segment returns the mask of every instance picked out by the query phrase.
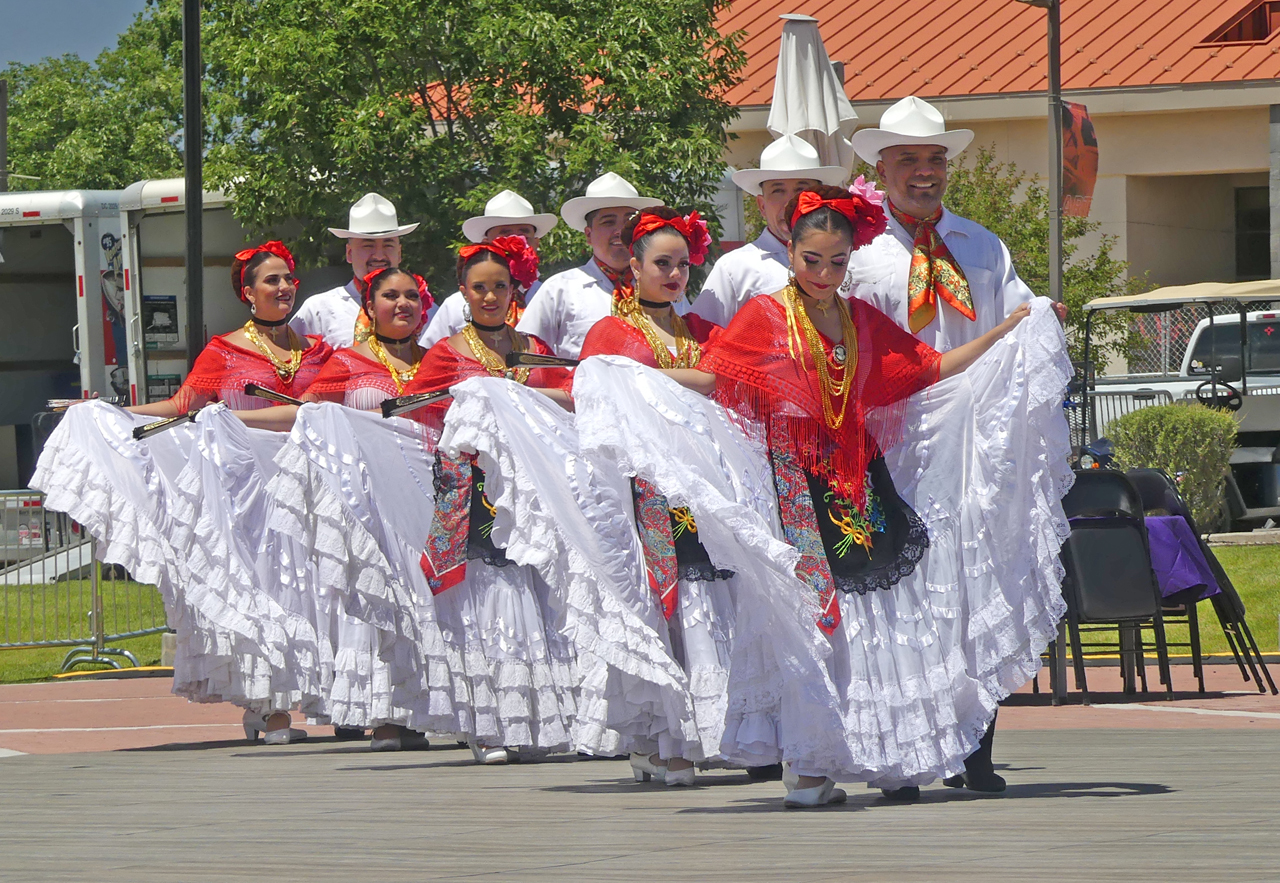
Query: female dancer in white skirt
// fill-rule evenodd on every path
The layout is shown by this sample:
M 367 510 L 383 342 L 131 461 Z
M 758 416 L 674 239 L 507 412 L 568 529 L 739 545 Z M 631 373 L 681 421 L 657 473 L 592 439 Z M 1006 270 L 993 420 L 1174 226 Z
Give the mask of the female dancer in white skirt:
M 693 701 L 697 739 L 691 740 L 637 714 L 629 747 L 636 781 L 655 779 L 668 785 L 693 784 L 695 763 L 718 756 L 726 710 L 726 695 L 734 614 L 727 582 L 734 574 L 714 566 L 698 537 L 698 528 L 687 507 L 672 509 L 644 478 L 634 480 L 635 520 L 644 554 L 647 582 L 668 632 L 673 654 L 686 672 Z M 632 286 L 622 286 L 615 295 L 613 314 L 594 325 L 584 341 L 581 358 L 597 355 L 624 356 L 658 370 L 677 370 L 697 367 L 703 348 L 719 327 L 694 315 L 682 320 L 672 305 L 685 296 L 690 266 L 703 264 L 710 239 L 706 224 L 695 212 L 685 217 L 666 206 L 637 212 L 628 219 L 620 235 L 631 253 Z
M 850 249 L 869 240 L 884 223 L 879 207 L 862 194 L 824 187 L 801 195 L 791 208 L 794 281 L 784 291 L 752 299 L 705 353 L 698 372 L 682 372 L 674 378 L 727 404 L 750 435 L 767 444 L 773 503 L 812 601 L 794 608 L 827 638 L 825 673 L 784 678 L 786 689 L 819 696 L 831 689 L 837 721 L 814 711 L 799 715 L 783 701 L 775 710 L 777 752 L 792 764 L 787 806 L 816 806 L 845 799 L 833 780 L 865 781 L 894 792 L 958 772 L 983 733 L 1014 671 L 1034 672 L 1062 605 L 1055 552 L 1060 541 L 1065 431 L 1059 406 L 1068 371 L 1059 325 L 1039 303 L 1034 323 L 1008 343 L 996 343 L 1028 315 L 1025 308 L 981 341 L 940 356 L 864 305 L 835 297 Z M 761 481 L 727 482 L 724 452 L 736 442 L 726 435 L 714 449 L 707 444 L 714 421 L 698 421 L 697 402 L 665 381 L 633 377 L 630 384 L 655 407 L 649 420 L 627 419 L 636 406 L 617 367 L 588 362 L 579 367 L 574 389 L 583 451 L 622 449 L 616 424 L 643 453 L 658 439 L 696 474 L 682 474 L 655 456 L 637 471 L 673 499 L 688 501 L 714 560 L 714 528 L 746 536 L 752 521 L 731 505 L 758 502 Z M 760 633 L 740 600 L 723 753 L 733 758 L 761 742 L 758 715 L 770 682 L 769 666 L 808 657 L 810 634 L 777 630 L 774 658 L 739 665 L 737 654 Z M 1003 658 L 980 673 L 968 670 L 965 650 L 974 643 L 1000 647 Z M 1024 587 L 1026 603 L 1021 617 L 999 616 L 1001 585 Z M 908 400 L 912 394 L 975 363 L 975 367 Z
M 421 709 L 413 726 L 465 735 L 480 763 L 503 763 L 518 749 L 561 750 L 568 748 L 574 707 L 573 655 L 566 640 L 548 622 L 546 590 L 531 569 L 508 560 L 493 531 L 497 510 L 486 494 L 486 477 L 471 455 L 447 456 L 436 451 L 448 400 L 412 413 L 414 420 L 365 417 L 328 405 L 299 408 L 290 449 L 280 457 L 281 475 L 271 488 L 277 507 L 276 526 L 307 543 L 317 579 L 343 595 L 346 610 L 379 628 L 382 658 L 390 663 L 393 694 Z M 544 395 L 568 404 L 567 371 L 543 368 L 507 370 L 501 358 L 510 350 L 550 354 L 539 343 L 516 334 L 505 321 L 514 286 L 536 269 L 536 258 L 519 236 L 464 249 L 459 258 L 459 282 L 472 317 L 468 328 L 431 348 L 408 376 L 401 376 L 396 391 L 408 395 L 445 390 L 471 376 L 503 377 L 543 389 Z M 381 335 L 380 298 L 371 298 Z M 401 638 L 409 640 L 415 654 L 400 652 Z M 371 293 L 382 291 L 375 279 Z
M 243 408 L 269 407 L 271 402 L 243 394 L 246 382 L 289 395 L 301 395 L 332 351 L 318 338 L 299 338 L 284 326 L 297 292 L 293 258 L 279 241 L 238 252 L 232 268 L 233 291 L 250 307 L 251 317 L 243 328 L 212 339 L 179 390 L 170 400 L 126 409 L 133 415 L 102 403 L 89 403 L 72 407 L 44 448 L 31 485 L 48 493 L 47 505 L 80 521 L 98 541 L 101 560 L 124 566 L 136 579 L 157 584 L 165 600 L 169 623 L 178 632 L 173 691 L 198 702 L 230 701 L 245 708 L 246 736 L 265 732 L 268 744 L 283 744 L 306 736 L 290 726 L 289 710 L 303 700 L 314 708 L 320 697 L 307 697 L 272 678 L 270 662 L 258 648 L 204 613 L 198 587 L 206 581 L 205 560 L 196 548 L 196 529 L 201 518 L 207 530 L 227 532 L 235 524 L 254 524 L 252 494 L 231 501 L 230 522 L 218 523 L 195 490 L 202 467 L 197 426 L 179 426 L 146 439 L 133 439 L 132 431 L 152 417 L 175 418 L 222 400 Z M 226 534 L 218 543 L 222 559 L 239 540 Z M 218 480 L 235 482 L 235 474 L 222 473 Z

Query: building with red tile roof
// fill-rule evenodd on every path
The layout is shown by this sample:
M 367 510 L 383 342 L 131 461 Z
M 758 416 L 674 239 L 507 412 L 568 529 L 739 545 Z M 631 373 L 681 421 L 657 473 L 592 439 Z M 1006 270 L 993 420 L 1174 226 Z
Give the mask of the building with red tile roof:
M 1091 216 L 1118 240 L 1118 254 L 1158 284 L 1240 279 L 1273 274 L 1267 259 L 1277 248 L 1259 249 L 1280 216 L 1260 230 L 1258 221 L 1280 204 L 1280 0 L 1219 3 L 1202 0 L 1063 0 L 1061 50 L 1064 99 L 1087 105 L 1099 139 L 1099 174 Z M 997 158 L 1043 177 L 1047 171 L 1047 48 L 1045 11 L 1014 0 L 903 0 L 891 4 L 877 0 L 811 1 L 788 7 L 754 0 L 733 3 L 721 13 L 721 31 L 742 30 L 749 59 L 742 83 L 727 96 L 740 110 L 729 149 L 729 163 L 753 165 L 770 138 L 764 127 L 773 90 L 784 11 L 818 17 L 824 43 L 863 126 L 875 126 L 883 109 L 906 95 L 915 94 L 936 105 L 951 126 L 975 129 L 975 144 L 994 147 Z

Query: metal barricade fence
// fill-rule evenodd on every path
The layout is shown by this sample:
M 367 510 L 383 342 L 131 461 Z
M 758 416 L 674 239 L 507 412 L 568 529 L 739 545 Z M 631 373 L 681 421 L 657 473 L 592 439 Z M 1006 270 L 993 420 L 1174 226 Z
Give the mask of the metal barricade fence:
M 1124 392 L 1090 391 L 1088 395 L 1088 423 L 1087 442 L 1106 436 L 1109 424 L 1118 417 L 1146 407 L 1174 403 L 1173 395 L 1167 390 L 1152 389 Z M 1072 438 L 1079 439 L 1084 418 L 1081 397 L 1075 394 L 1066 410 Z
M 43 494 L 31 491 L 0 491 L 0 651 L 20 648 L 71 647 L 62 665 L 64 671 L 83 663 L 103 663 L 119 669 L 121 658 L 136 666 L 139 662 L 130 651 L 107 646 L 111 642 L 168 631 L 163 601 L 155 587 L 134 582 L 121 568 L 96 562 L 96 542 L 85 535 L 81 527 L 64 514 L 45 510 Z

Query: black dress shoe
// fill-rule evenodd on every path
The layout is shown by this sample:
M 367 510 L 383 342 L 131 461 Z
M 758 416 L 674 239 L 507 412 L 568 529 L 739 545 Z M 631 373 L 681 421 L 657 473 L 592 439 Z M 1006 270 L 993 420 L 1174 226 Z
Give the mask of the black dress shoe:
M 980 741 L 978 749 L 965 759 L 965 773 L 943 779 L 943 784 L 948 787 L 962 788 L 981 793 L 1000 793 L 1006 790 L 1006 781 L 995 772 L 991 758 L 995 724 L 994 718 Z
M 783 769 L 781 763 L 754 767 L 748 767 L 746 770 L 749 779 L 754 782 L 779 781 L 782 779 Z
M 920 790 L 918 786 L 904 786 L 896 789 L 881 788 L 882 795 L 889 800 L 909 802 L 920 800 Z
M 335 725 L 334 730 L 334 735 L 340 741 L 350 741 L 363 740 L 365 737 L 365 731 L 360 728 L 339 727 Z
M 963 774 L 957 774 L 943 779 L 943 783 L 946 787 L 953 788 L 964 788 L 966 785 Z

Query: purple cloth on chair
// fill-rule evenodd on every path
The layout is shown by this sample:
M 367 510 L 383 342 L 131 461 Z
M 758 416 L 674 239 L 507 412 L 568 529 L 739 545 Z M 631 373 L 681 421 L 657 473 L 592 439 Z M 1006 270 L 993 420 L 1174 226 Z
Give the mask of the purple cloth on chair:
M 1190 589 L 1200 589 L 1193 596 L 1195 600 L 1203 600 L 1222 592 L 1186 519 L 1180 516 L 1147 516 L 1145 520 L 1148 532 L 1152 564 L 1163 597 L 1167 598 Z

